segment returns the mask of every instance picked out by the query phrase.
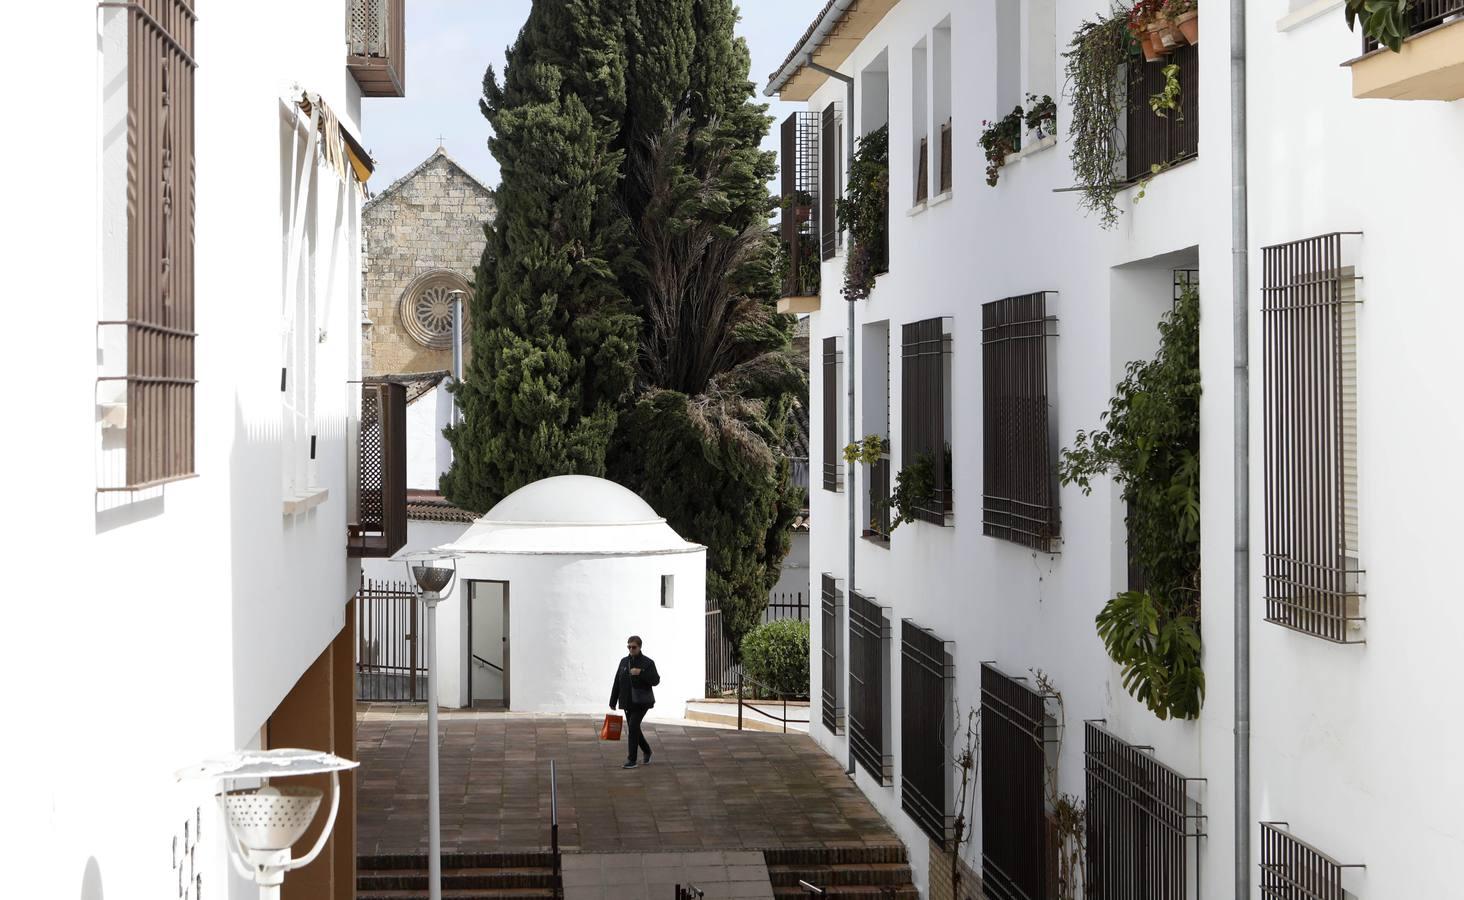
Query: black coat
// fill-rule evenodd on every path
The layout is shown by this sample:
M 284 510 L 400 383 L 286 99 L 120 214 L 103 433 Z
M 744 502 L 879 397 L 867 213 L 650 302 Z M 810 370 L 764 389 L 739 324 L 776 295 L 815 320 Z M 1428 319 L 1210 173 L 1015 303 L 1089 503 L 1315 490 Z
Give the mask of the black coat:
M 653 686 L 659 684 L 660 678 L 654 660 L 642 654 L 636 657 L 626 656 L 619 662 L 610 698 L 610 706 L 624 709 L 633 704 L 640 706 L 653 707 L 655 703 Z M 630 672 L 631 667 L 642 669 L 641 674 L 632 676 Z

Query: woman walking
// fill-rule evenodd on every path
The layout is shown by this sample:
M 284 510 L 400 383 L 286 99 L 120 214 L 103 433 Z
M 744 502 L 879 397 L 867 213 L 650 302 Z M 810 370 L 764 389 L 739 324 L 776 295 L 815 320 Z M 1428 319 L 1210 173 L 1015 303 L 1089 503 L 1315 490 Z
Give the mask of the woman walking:
M 612 711 L 618 706 L 625 711 L 628 728 L 628 759 L 623 768 L 632 769 L 637 767 L 637 750 L 642 751 L 644 764 L 650 764 L 652 751 L 642 732 L 642 722 L 647 712 L 655 703 L 653 688 L 660 680 L 654 661 L 641 653 L 642 643 L 640 637 L 633 635 L 627 639 L 628 655 L 620 661 L 615 678 L 609 704 Z

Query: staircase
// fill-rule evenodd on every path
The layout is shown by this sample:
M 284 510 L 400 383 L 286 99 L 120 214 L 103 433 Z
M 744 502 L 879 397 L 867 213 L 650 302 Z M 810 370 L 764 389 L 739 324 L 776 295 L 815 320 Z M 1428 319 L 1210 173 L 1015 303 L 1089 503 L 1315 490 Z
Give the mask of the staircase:
M 808 894 L 799 887 L 800 879 L 821 889 L 825 898 L 870 898 L 876 900 L 887 898 L 918 898 L 919 894 L 914 885 L 906 851 L 902 845 L 893 846 L 828 849 L 782 849 L 765 851 L 764 856 L 775 898 L 807 898 Z
M 550 900 L 557 896 L 553 866 L 553 854 L 549 852 L 509 852 L 444 854 L 442 877 L 443 897 L 453 900 Z M 426 855 L 375 855 L 357 857 L 357 900 L 425 900 L 428 896 L 428 864 Z

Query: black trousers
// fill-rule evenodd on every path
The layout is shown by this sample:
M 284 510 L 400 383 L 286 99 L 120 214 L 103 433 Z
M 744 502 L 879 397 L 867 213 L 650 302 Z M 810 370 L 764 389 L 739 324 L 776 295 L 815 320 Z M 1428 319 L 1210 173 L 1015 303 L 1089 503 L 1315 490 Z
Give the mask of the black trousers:
M 638 747 L 642 752 L 645 758 L 649 758 L 651 754 L 651 749 L 642 732 L 642 721 L 651 707 L 637 704 L 631 704 L 624 707 L 628 729 L 628 761 L 632 763 L 636 761 Z

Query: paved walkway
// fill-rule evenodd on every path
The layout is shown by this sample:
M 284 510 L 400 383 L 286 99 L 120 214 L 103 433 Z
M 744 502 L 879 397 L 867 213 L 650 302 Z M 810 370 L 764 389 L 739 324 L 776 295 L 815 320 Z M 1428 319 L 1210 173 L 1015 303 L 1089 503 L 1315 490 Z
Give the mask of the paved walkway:
M 773 895 L 768 872 L 762 853 L 754 851 L 697 851 L 682 853 L 612 854 L 576 854 L 566 856 L 564 862 L 564 882 L 565 900 L 621 900 L 628 897 L 672 898 L 675 886 L 693 886 L 702 891 L 706 900 L 726 898 L 753 898 L 772 900 Z
M 886 846 L 898 843 L 896 836 L 835 762 L 805 735 L 742 732 L 648 719 L 645 730 L 655 753 L 652 766 L 623 771 L 624 744 L 598 741 L 598 718 L 529 716 L 502 712 L 444 711 L 441 717 L 442 833 L 444 852 L 540 850 L 549 847 L 549 760 L 556 760 L 561 847 L 584 853 Z M 358 853 L 420 853 L 426 851 L 426 716 L 423 708 L 370 706 L 358 713 L 357 748 L 362 765 L 358 781 Z

